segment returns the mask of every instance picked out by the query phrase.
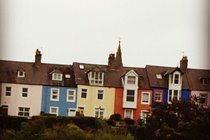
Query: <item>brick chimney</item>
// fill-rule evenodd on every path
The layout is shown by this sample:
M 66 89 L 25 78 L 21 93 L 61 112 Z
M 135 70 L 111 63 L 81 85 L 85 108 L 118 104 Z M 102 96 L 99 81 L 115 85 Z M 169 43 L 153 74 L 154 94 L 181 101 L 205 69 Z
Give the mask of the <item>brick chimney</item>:
M 186 73 L 188 65 L 188 61 L 187 56 L 183 56 L 183 57 L 180 61 L 180 68 L 183 73 Z
M 41 63 L 41 56 L 42 56 L 41 52 L 37 49 L 36 51 L 35 58 L 35 67 L 40 67 Z
M 109 53 L 108 64 L 109 68 L 113 69 L 115 66 L 115 54 L 111 53 L 110 55 Z

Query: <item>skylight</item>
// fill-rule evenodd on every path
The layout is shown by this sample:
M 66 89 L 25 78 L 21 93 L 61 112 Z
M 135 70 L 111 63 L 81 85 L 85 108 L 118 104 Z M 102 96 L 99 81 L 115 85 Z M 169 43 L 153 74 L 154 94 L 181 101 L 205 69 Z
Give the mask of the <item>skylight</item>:
M 160 74 L 156 74 L 156 78 L 158 79 L 162 79 L 162 75 Z

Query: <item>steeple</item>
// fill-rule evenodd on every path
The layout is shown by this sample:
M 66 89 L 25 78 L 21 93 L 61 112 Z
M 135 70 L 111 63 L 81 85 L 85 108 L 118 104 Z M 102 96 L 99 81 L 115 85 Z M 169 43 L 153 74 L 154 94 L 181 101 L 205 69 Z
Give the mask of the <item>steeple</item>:
M 121 46 L 121 41 L 119 41 L 118 49 L 116 55 L 116 66 L 119 67 L 123 66 L 122 59 Z

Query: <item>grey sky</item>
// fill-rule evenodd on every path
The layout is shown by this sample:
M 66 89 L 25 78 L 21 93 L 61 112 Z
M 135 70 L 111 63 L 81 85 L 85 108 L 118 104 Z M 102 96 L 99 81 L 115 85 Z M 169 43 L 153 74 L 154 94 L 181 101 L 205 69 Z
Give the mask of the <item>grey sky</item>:
M 1 36 L 1 47 L 0 54 L 2 59 L 20 61 L 34 61 L 34 55 L 37 48 L 41 50 L 43 55 L 42 63 L 51 63 L 72 64 L 72 62 L 78 62 L 102 64 L 107 64 L 108 57 L 109 53 L 113 53 L 117 50 L 119 38 L 121 38 L 121 42 L 123 61 L 125 66 L 143 67 L 146 65 L 176 66 L 183 55 L 180 51 L 184 51 L 184 55 L 187 55 L 189 60 L 189 67 L 194 68 L 210 68 L 210 61 L 207 31 L 208 25 L 209 15 L 207 15 L 208 7 L 208 0 L 0 0 L 1 24 L 0 22 Z

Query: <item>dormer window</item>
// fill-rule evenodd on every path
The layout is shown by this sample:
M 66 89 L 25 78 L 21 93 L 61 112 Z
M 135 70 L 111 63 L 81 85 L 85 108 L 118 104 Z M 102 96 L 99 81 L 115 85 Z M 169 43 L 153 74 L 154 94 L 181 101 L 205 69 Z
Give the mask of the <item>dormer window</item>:
M 178 84 L 179 82 L 179 74 L 174 74 L 174 84 Z
M 89 82 L 90 84 L 95 85 L 103 85 L 104 75 L 104 73 L 102 72 L 91 72 L 88 74 Z
M 180 74 L 176 73 L 172 74 L 169 76 L 170 83 L 175 84 L 180 84 L 181 83 L 180 78 L 181 80 Z
M 205 85 L 209 85 L 210 83 L 210 78 L 201 78 L 201 84 Z
M 53 73 L 52 76 L 52 80 L 58 81 L 62 81 L 62 76 L 64 76 L 60 73 Z
M 23 70 L 19 70 L 21 71 L 18 71 L 17 76 L 21 78 L 24 78 L 25 76 L 25 72 Z
M 127 80 L 127 84 L 135 84 L 136 78 L 135 76 L 128 76 Z

